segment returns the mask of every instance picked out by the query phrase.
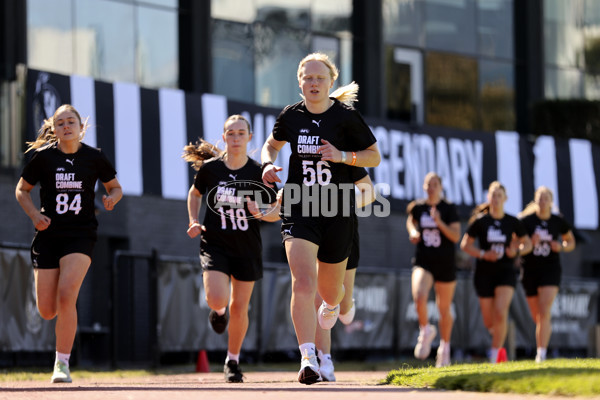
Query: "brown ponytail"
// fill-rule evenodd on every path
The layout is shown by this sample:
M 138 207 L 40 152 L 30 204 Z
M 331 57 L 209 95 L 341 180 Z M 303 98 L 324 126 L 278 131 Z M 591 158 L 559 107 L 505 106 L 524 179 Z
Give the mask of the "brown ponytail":
M 192 163 L 192 167 L 197 171 L 199 170 L 204 161 L 222 155 L 224 152 L 214 145 L 200 138 L 195 144 L 190 143 L 183 148 L 183 153 L 181 157 L 186 161 Z

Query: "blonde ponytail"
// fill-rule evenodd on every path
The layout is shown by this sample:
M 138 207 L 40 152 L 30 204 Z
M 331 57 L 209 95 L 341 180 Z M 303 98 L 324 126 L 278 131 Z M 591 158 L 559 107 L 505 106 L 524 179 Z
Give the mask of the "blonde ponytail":
M 358 99 L 358 95 L 359 85 L 354 81 L 349 84 L 341 87 L 340 87 L 330 94 L 330 96 L 335 98 L 341 102 L 349 106 L 353 106 L 353 105 Z

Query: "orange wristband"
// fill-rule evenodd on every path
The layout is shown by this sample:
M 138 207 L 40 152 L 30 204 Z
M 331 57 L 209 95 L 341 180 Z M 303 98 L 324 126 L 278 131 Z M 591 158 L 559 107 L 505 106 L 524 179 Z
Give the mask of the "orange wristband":
M 357 158 L 356 152 L 352 152 L 352 161 L 350 165 L 353 166 L 356 164 Z

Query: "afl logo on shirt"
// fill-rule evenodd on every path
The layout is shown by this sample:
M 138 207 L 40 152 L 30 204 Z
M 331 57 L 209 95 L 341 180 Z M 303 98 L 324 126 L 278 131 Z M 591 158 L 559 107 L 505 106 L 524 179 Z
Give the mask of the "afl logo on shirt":
M 207 194 L 207 198 L 213 200 L 208 202 L 208 209 L 219 215 L 230 212 L 229 210 L 235 210 L 236 217 L 249 220 L 254 219 L 254 215 L 246 215 L 245 206 L 249 199 L 255 202 L 258 209 L 264 209 L 269 208 L 270 203 L 264 203 L 264 199 L 273 199 L 270 201 L 275 201 L 276 197 L 276 190 L 266 187 L 254 181 L 246 180 L 235 180 L 228 182 L 221 181 L 218 186 L 213 187 Z

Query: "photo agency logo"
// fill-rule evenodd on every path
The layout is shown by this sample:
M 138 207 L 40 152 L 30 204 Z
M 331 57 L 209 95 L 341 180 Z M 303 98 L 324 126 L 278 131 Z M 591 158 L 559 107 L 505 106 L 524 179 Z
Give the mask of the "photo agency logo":
M 377 217 L 388 217 L 390 213 L 390 201 L 386 198 L 390 193 L 390 188 L 388 184 L 378 184 L 363 191 L 356 189 L 354 184 L 307 185 L 287 184 L 280 190 L 279 197 L 275 190 L 255 181 L 241 180 L 237 181 L 222 182 L 208 192 L 209 203 L 208 208 L 213 212 L 221 217 L 223 229 L 226 229 L 230 222 L 233 229 L 247 230 L 247 220 L 256 219 L 279 211 L 278 203 L 282 201 L 281 213 L 285 216 L 297 215 L 298 210 L 302 217 L 348 217 L 354 214 L 360 217 L 368 217 L 373 215 Z M 357 204 L 364 206 L 358 208 Z
M 372 215 L 379 217 L 386 217 L 390 215 L 390 202 L 385 196 L 390 194 L 389 184 L 380 184 L 359 190 L 353 183 L 343 183 L 345 184 L 311 185 L 286 184 L 283 190 L 282 198 L 283 202 L 282 213 L 285 216 L 297 215 L 299 209 L 302 217 L 348 217 L 354 214 L 360 217 L 368 217 Z
M 221 217 L 222 224 L 222 228 L 226 230 L 229 220 L 233 229 L 239 229 L 243 230 L 247 229 L 247 220 L 256 219 L 277 211 L 276 204 L 276 198 L 277 194 L 275 190 L 266 186 L 259 182 L 248 180 L 233 180 L 231 181 L 223 181 L 213 188 L 207 193 L 208 205 L 208 209 Z

